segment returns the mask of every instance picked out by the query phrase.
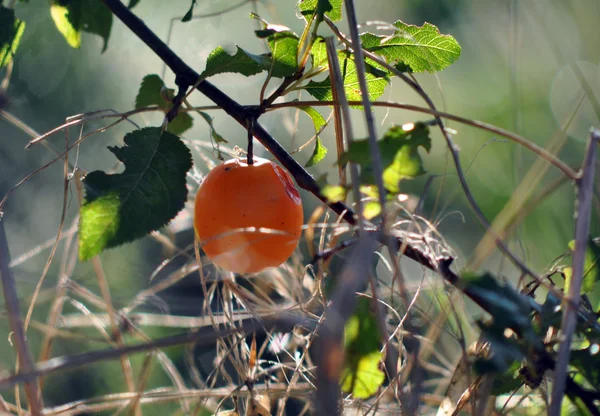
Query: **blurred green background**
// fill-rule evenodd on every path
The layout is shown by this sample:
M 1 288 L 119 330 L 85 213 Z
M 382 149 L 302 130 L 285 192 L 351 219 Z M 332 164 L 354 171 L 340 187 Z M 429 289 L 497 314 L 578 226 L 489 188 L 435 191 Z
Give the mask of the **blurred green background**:
M 514 0 L 385 0 L 357 2 L 359 18 L 364 30 L 376 30 L 376 22 L 402 21 L 420 26 L 425 20 L 438 26 L 442 33 L 454 35 L 463 48 L 459 61 L 437 75 L 416 75 L 441 110 L 486 122 L 517 133 L 545 148 L 554 139 L 562 142 L 559 156 L 576 170 L 581 163 L 589 129 L 600 124 L 572 69 L 576 64 L 600 101 L 600 39 L 596 33 L 600 14 L 600 2 L 571 0 L 526 2 Z M 17 3 L 16 14 L 28 24 L 17 55 L 8 91 L 10 112 L 40 134 L 54 128 L 71 115 L 107 108 L 122 111 L 131 110 L 143 75 L 163 72 L 163 63 L 118 21 L 114 22 L 107 51 L 101 54 L 102 39 L 85 33 L 81 50 L 71 49 L 53 25 L 47 2 Z M 179 21 L 189 6 L 189 1 L 142 0 L 134 10 L 162 39 L 168 39 L 172 49 L 199 72 L 214 47 L 237 45 L 256 53 L 265 53 L 264 46 L 253 34 L 257 22 L 248 17 L 252 10 L 271 22 L 286 25 L 298 33 L 303 29 L 292 1 L 269 0 L 246 3 L 225 14 L 217 13 L 240 3 L 228 0 L 198 0 L 194 20 L 186 24 Z M 472 192 L 489 221 L 499 214 L 536 159 L 530 152 L 492 134 L 449 121 Z M 423 216 L 435 224 L 457 254 L 459 267 L 467 264 L 484 232 L 465 200 L 440 133 L 434 131 L 432 154 L 423 156 L 429 175 L 404 185 L 403 191 L 424 198 Z M 13 259 L 53 239 L 58 229 L 62 204 L 63 166 L 58 162 L 13 192 L 3 211 Z M 567 182 L 549 196 L 515 229 L 509 245 L 532 269 L 541 271 L 566 250 L 573 235 L 574 190 Z M 149 276 L 164 258 L 158 243 L 147 239 L 102 254 L 116 306 L 126 305 L 148 282 Z M 30 136 L 2 119 L 0 123 L 0 195 L 4 195 L 22 178 L 53 158 L 43 146 L 23 149 Z M 47 402 L 56 404 L 122 389 L 119 365 L 92 366 L 88 369 L 104 373 L 104 377 L 89 378 L 90 372 L 65 373 L 51 378 L 57 382 L 47 383 Z M 78 153 L 78 165 L 87 170 L 110 170 L 116 162 L 105 146 L 122 144 L 122 136 L 134 126 L 125 123 L 86 140 Z M 296 132 L 294 110 L 280 110 L 261 117 L 261 123 L 290 151 L 312 136 L 314 129 L 302 115 Z M 256 104 L 264 78 L 226 74 L 215 77 L 213 82 L 242 104 Z M 14 267 L 20 294 L 26 304 L 39 278 L 49 251 L 45 250 Z M 195 291 L 178 291 L 147 306 L 150 310 L 168 306 L 170 313 L 192 315 L 200 313 Z M 245 131 L 221 112 L 213 111 L 215 129 L 233 145 L 245 146 Z M 376 109 L 377 130 L 382 135 L 388 125 L 429 119 L 424 115 L 405 111 Z M 411 90 L 395 78 L 382 100 L 424 105 Z M 331 127 L 321 136 L 330 151 L 325 161 L 310 170 L 317 177 L 326 172 L 335 177 L 335 145 Z M 0 372 L 14 367 L 13 353 L 7 341 L 8 324 L 3 314 L 0 323 Z M 496 252 L 480 267 L 514 280 L 519 274 Z M 74 280 L 98 292 L 90 264 L 76 265 Z M 101 347 L 88 340 L 62 344 L 54 353 L 66 353 Z M 186 140 L 208 140 L 209 129 L 196 117 L 194 128 L 183 135 Z M 551 167 L 534 189 L 536 195 L 560 178 L 561 172 Z M 161 116 L 148 113 L 133 119 L 141 125 L 159 125 Z M 56 285 L 59 267 L 56 260 L 43 287 L 50 289 Z M 33 317 L 44 320 L 52 291 L 39 305 Z M 77 196 L 73 189 L 69 195 L 68 210 L 71 222 L 77 210 Z M 356 111 L 354 124 L 359 135 L 364 135 L 363 115 Z M 182 247 L 192 243 L 192 230 L 177 237 Z M 304 194 L 307 214 L 318 204 L 313 196 Z M 64 146 L 64 135 L 57 134 L 48 141 L 59 149 Z M 598 235 L 600 215 L 596 204 L 593 221 L 593 235 Z M 212 104 L 198 93 L 190 97 L 194 105 Z M 309 148 L 294 155 L 303 165 L 310 156 Z M 199 158 L 197 169 L 205 174 L 207 167 Z M 165 81 L 172 86 L 174 78 L 167 69 Z M 99 127 L 98 123 L 84 126 L 84 133 Z M 78 129 L 71 130 L 71 142 L 80 134 Z M 33 345 L 40 334 L 30 330 Z M 572 119 L 563 138 L 560 130 Z M 435 175 L 428 188 L 423 189 L 430 175 Z M 190 225 L 184 214 L 181 223 Z M 68 390 L 62 387 L 69 377 Z

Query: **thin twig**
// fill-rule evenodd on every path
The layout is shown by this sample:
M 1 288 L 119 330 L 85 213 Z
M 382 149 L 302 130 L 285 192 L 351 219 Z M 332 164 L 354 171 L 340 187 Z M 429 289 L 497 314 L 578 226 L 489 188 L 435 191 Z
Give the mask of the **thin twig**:
M 199 346 L 213 345 L 216 341 L 235 333 L 242 332 L 250 333 L 256 331 L 260 331 L 264 328 L 271 329 L 275 328 L 281 331 L 290 331 L 296 326 L 301 326 L 309 329 L 314 326 L 314 321 L 305 318 L 297 314 L 292 314 L 283 312 L 275 319 L 268 319 L 263 321 L 249 320 L 244 321 L 234 328 L 216 330 L 212 328 L 203 329 L 192 333 L 187 332 L 154 340 L 150 343 L 142 343 L 66 356 L 55 357 L 44 362 L 39 363 L 29 371 L 20 373 L 0 380 L 0 390 L 4 390 L 19 383 L 32 381 L 41 376 L 63 370 L 72 369 L 102 361 L 119 359 L 123 355 L 128 355 L 162 348 L 192 344 Z
M 375 245 L 368 233 L 363 233 L 358 243 L 353 249 L 353 254 L 343 270 L 338 277 L 335 290 L 331 298 L 330 305 L 325 312 L 326 320 L 319 328 L 315 342 L 315 361 L 317 365 L 317 372 L 315 410 L 315 415 L 331 416 L 340 414 L 339 401 L 341 397 L 341 388 L 339 382 L 342 372 L 344 361 L 344 353 L 342 347 L 342 342 L 345 324 L 353 312 L 356 306 L 356 292 L 360 291 L 366 284 L 369 274 L 369 260 L 372 255 Z
M 7 238 L 4 226 L 4 221 L 0 218 L 0 276 L 2 283 L 4 297 L 9 321 L 18 358 L 19 367 L 24 371 L 29 373 L 34 371 L 35 366 L 31 356 L 20 314 L 20 310 L 18 296 L 12 271 L 9 267 L 10 257 Z M 29 403 L 31 414 L 35 416 L 41 414 L 43 406 L 37 383 L 37 377 L 32 377 L 25 385 L 25 390 Z
M 443 112 L 437 110 L 429 98 L 420 85 L 389 64 L 378 55 L 367 51 L 363 51 L 366 56 L 382 66 L 406 83 L 426 101 L 431 111 L 423 111 L 422 107 L 414 106 L 407 106 L 402 108 L 429 113 L 437 117 L 445 118 L 484 129 L 501 135 L 515 141 L 540 156 L 546 159 L 555 166 L 560 169 L 572 179 L 576 179 L 578 174 L 553 155 L 531 142 L 523 138 L 518 135 L 482 122 L 474 121 Z M 352 43 L 348 40 L 330 20 L 326 16 L 325 20 L 340 40 L 348 46 L 352 48 Z M 378 106 L 380 103 L 375 102 L 373 105 Z
M 26 332 L 35 307 L 37 299 L 53 260 L 57 249 L 60 242 L 66 218 L 68 202 L 69 176 L 69 153 L 64 153 L 63 174 L 63 197 L 60 222 L 55 240 L 39 280 L 35 288 L 24 323 L 24 329 Z M 69 145 L 69 131 L 65 130 L 65 148 L 68 149 Z
M 328 37 L 325 42 L 328 56 L 330 71 L 330 75 L 332 82 L 332 90 L 334 101 L 339 103 L 339 106 L 343 115 L 344 130 L 348 148 L 350 147 L 354 140 L 354 136 L 350 111 L 350 107 L 345 92 L 335 45 L 333 37 Z M 350 162 L 350 172 L 355 204 L 357 205 L 357 210 L 359 221 L 359 238 L 364 232 L 364 220 L 362 202 L 360 191 L 360 177 L 357 164 Z M 380 334 L 384 343 L 388 340 L 390 336 L 387 329 L 386 321 L 382 306 L 378 303 L 378 293 L 377 284 L 372 277 L 370 281 L 373 293 L 375 314 Z M 397 352 L 394 348 L 390 346 L 386 358 L 386 365 L 391 379 L 395 379 L 397 372 Z M 382 213 L 385 208 L 382 205 Z
M 499 135 L 508 139 L 522 146 L 538 156 L 543 158 L 551 164 L 563 172 L 568 178 L 573 180 L 577 179 L 578 175 L 573 169 L 563 162 L 556 156 L 545 149 L 517 134 L 493 125 L 480 121 L 466 118 L 449 113 L 411 104 L 400 103 L 385 101 L 376 101 L 371 104 L 376 107 L 383 107 L 400 109 L 438 116 L 445 119 L 451 120 Z M 297 101 L 272 104 L 270 108 L 275 109 L 302 106 L 332 106 L 336 103 L 333 101 L 322 101 L 311 100 L 307 101 Z M 360 101 L 349 101 L 350 106 L 362 105 Z
M 182 399 L 198 400 L 204 398 L 239 397 L 248 397 L 253 393 L 267 394 L 271 397 L 275 398 L 283 396 L 289 391 L 293 397 L 302 397 L 307 399 L 311 388 L 310 383 L 304 382 L 291 386 L 287 383 L 275 383 L 255 385 L 251 391 L 245 387 L 230 386 L 208 389 L 189 389 L 182 391 L 174 391 L 170 389 L 161 388 L 144 391 L 139 402 L 154 405 L 171 402 Z M 119 394 L 111 394 L 80 400 L 51 408 L 47 408 L 44 414 L 46 416 L 90 414 L 117 408 L 127 404 L 133 397 L 133 393 L 123 393 Z
M 563 400 L 571 349 L 571 345 L 576 326 L 578 310 L 580 302 L 580 294 L 585 270 L 585 262 L 591 219 L 596 155 L 597 146 L 600 139 L 600 130 L 594 130 L 590 135 L 588 146 L 582 169 L 581 179 L 577 181 L 577 187 L 578 195 L 576 212 L 575 239 L 575 247 L 572 258 L 572 274 L 569 284 L 569 293 L 565 296 L 563 304 L 563 312 L 561 325 L 562 337 L 556 361 L 554 381 L 549 412 L 549 416 L 559 416 L 561 412 L 561 405 Z
M 434 115 L 435 119 L 442 133 L 453 160 L 459 181 L 464 193 L 471 208 L 481 225 L 493 236 L 497 246 L 511 261 L 511 262 L 523 272 L 531 276 L 541 282 L 541 278 L 524 264 L 507 246 L 504 242 L 491 228 L 491 226 L 475 199 L 466 180 L 462 167 L 458 150 L 444 125 L 443 121 L 439 115 Z M 416 81 L 411 79 L 377 55 L 364 51 L 366 56 L 378 63 L 386 69 L 406 82 L 425 102 L 430 109 L 438 111 L 435 105 L 429 96 Z M 333 23 L 330 23 L 330 27 L 335 29 L 340 39 L 350 47 L 354 46 L 337 29 Z
M 100 257 L 98 255 L 92 258 L 92 264 L 102 296 L 109 319 L 111 330 L 111 334 L 115 341 L 118 347 L 124 347 L 124 340 L 120 329 L 116 319 L 116 315 L 112 301 L 109 287 Z M 129 391 L 134 393 L 137 391 L 130 361 L 126 355 L 120 356 L 120 362 L 127 387 Z M 83 186 L 81 181 L 76 181 L 76 187 L 80 204 L 82 204 L 84 199 Z M 141 410 L 137 404 L 133 402 L 134 408 L 134 415 L 141 416 Z
M 350 109 L 343 85 L 340 67 L 336 49 L 333 38 L 330 37 L 325 40 L 329 65 L 329 71 L 331 79 L 333 101 L 338 104 L 340 110 L 341 110 L 345 136 L 348 148 L 354 140 L 354 136 Z M 353 195 L 357 210 L 359 232 L 364 231 L 364 220 L 362 203 L 362 199 L 360 193 L 360 179 L 358 167 L 356 163 L 350 163 L 350 174 L 353 190 Z
M 354 4 L 354 0 L 344 0 L 345 8 L 352 40 L 354 56 L 354 62 L 361 92 L 361 102 L 364 109 L 365 118 L 365 122 L 367 126 L 369 147 L 371 158 L 371 165 L 378 193 L 378 197 L 382 212 L 382 228 L 386 233 L 386 212 L 385 208 L 386 192 L 383 181 L 383 171 L 381 153 L 377 141 L 378 137 L 376 131 L 374 118 L 366 78 L 365 60 L 358 31 L 358 24 Z

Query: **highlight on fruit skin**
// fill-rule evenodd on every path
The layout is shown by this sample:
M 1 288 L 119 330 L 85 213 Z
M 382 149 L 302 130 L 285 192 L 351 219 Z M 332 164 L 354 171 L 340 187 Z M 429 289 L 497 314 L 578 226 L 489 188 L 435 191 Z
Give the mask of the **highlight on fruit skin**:
M 237 273 L 255 273 L 270 267 L 278 267 L 289 258 L 297 246 L 301 235 L 303 220 L 302 202 L 298 191 L 290 175 L 281 167 L 266 159 L 254 157 L 254 164 L 248 165 L 246 158 L 232 159 L 219 165 L 209 172 L 203 181 L 196 195 L 194 215 L 194 226 L 196 235 L 206 255 L 215 264 L 226 270 Z

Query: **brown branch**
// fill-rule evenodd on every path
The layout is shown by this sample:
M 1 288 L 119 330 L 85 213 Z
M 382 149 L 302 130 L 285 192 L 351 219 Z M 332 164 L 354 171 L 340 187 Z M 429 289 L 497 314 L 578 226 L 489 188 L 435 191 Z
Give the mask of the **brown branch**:
M 4 221 L 0 217 L 0 278 L 2 282 L 4 296 L 8 318 L 13 336 L 12 338 L 16 348 L 19 366 L 26 372 L 32 372 L 35 366 L 30 353 L 21 317 L 18 296 L 12 271 L 9 266 L 10 258 L 8 243 L 4 226 Z M 37 377 L 32 377 L 25 385 L 25 390 L 32 415 L 41 415 L 43 406 L 42 401 L 37 384 Z
M 578 311 L 581 299 L 581 291 L 585 268 L 585 262 L 591 219 L 594 180 L 597 145 L 600 140 L 600 130 L 596 130 L 591 133 L 583 165 L 581 178 L 577 182 L 578 195 L 576 212 L 575 239 L 575 247 L 572 258 L 572 276 L 570 280 L 568 294 L 564 296 L 563 307 L 563 312 L 561 325 L 562 337 L 556 362 L 554 382 L 549 411 L 549 416 L 559 416 L 561 412 L 561 406 L 564 395 L 571 349 L 571 344 L 576 327 Z

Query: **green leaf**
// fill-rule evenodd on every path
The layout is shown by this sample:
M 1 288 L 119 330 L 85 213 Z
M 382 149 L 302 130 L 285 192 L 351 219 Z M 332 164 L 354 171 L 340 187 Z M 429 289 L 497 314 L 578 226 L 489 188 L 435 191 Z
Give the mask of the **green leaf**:
M 320 133 L 326 124 L 326 120 L 318 111 L 311 107 L 298 107 L 298 109 L 304 111 L 311 119 L 313 123 L 315 129 L 316 141 L 315 147 L 311 156 L 311 157 L 305 166 L 310 167 L 316 165 L 326 157 L 328 150 L 323 144 L 319 136 Z
M 570 364 L 578 370 L 588 381 L 592 386 L 600 386 L 600 347 L 597 343 L 582 350 L 575 350 L 571 352 Z
M 371 300 L 367 298 L 359 298 L 357 308 L 355 312 L 346 323 L 344 340 L 346 361 L 341 378 L 342 390 L 346 393 L 351 393 L 356 398 L 365 399 L 374 395 L 383 383 L 386 375 L 378 368 L 382 357 L 379 349 L 380 341 L 376 318 L 371 308 Z
M 313 69 L 323 67 L 328 67 L 328 58 L 327 54 L 326 45 L 324 38 L 320 36 L 318 36 L 313 43 L 310 54 L 312 59 L 312 65 Z
M 25 22 L 18 19 L 15 16 L 14 10 L 4 7 L 0 5 L 0 69 L 10 62 L 15 54 L 19 44 L 22 35 L 25 29 Z
M 483 338 L 490 343 L 490 352 L 488 356 L 484 357 L 478 357 L 474 363 L 473 368 L 477 374 L 496 373 L 504 373 L 510 369 L 516 363 L 521 361 L 525 356 L 522 348 L 514 337 L 506 337 L 504 334 L 504 327 L 495 324 L 487 325 L 479 322 L 482 332 Z
M 399 182 L 403 179 L 413 178 L 425 173 L 422 161 L 417 148 L 422 147 L 429 153 L 431 146 L 428 127 L 422 123 L 417 123 L 413 125 L 392 126 L 378 143 L 382 159 L 384 184 L 387 190 L 393 194 L 399 193 Z M 351 161 L 357 163 L 361 166 L 361 180 L 365 183 L 375 183 L 373 175 L 372 164 L 368 139 L 357 140 L 350 144 L 349 149 L 340 156 L 339 164 L 343 165 Z
M 509 328 L 516 332 L 533 348 L 540 348 L 543 344 L 533 327 L 531 316 L 533 311 L 531 299 L 520 293 L 508 283 L 500 283 L 489 273 L 479 275 L 467 273 L 463 275 L 458 283 L 457 287 L 474 300 L 492 317 L 494 328 L 499 328 L 504 336 L 503 329 Z
M 378 389 L 383 383 L 385 379 L 385 373 L 378 367 L 382 358 L 382 354 L 378 351 L 373 352 L 363 356 L 358 360 L 355 368 L 345 367 L 342 373 L 341 380 L 342 380 L 341 387 L 343 392 L 352 394 L 354 398 L 361 399 L 366 399 L 376 394 Z
M 213 122 L 213 118 L 211 116 L 204 112 L 198 111 L 198 114 L 206 121 L 209 126 L 211 134 L 212 139 L 218 144 L 221 143 L 228 143 L 228 141 L 219 134 L 218 134 L 214 128 Z
M 144 77 L 136 97 L 135 106 L 136 109 L 156 105 L 164 109 L 168 108 L 168 104 L 161 95 L 161 90 L 165 85 L 160 76 L 153 74 L 149 74 Z
M 363 215 L 365 219 L 370 220 L 376 217 L 381 214 L 382 208 L 381 210 L 381 205 L 379 202 L 375 201 L 369 201 L 365 203 L 364 202 L 363 211 Z
M 188 10 L 184 16 L 181 21 L 183 22 L 187 22 L 191 20 L 193 16 L 193 8 L 195 7 L 197 0 L 192 0 L 191 3 L 191 4 Z
M 145 75 L 142 81 L 140 88 L 136 97 L 135 108 L 141 108 L 149 106 L 156 105 L 162 109 L 166 114 L 173 106 L 171 102 L 164 99 L 160 91 L 166 86 L 161 78 L 155 74 Z M 167 131 L 177 135 L 180 135 L 193 126 L 193 118 L 187 113 L 180 113 L 167 125 Z M 166 91 L 170 97 L 174 97 L 174 90 L 169 89 Z
M 584 262 L 584 275 L 582 285 L 582 293 L 587 294 L 593 292 L 597 282 L 600 281 L 600 239 L 589 239 Z M 566 268 L 563 271 L 566 280 L 565 285 L 565 291 L 568 292 L 568 289 L 572 272 L 572 268 Z M 572 252 L 575 248 L 575 242 L 573 239 L 568 245 Z
M 104 40 L 102 52 L 106 50 L 112 26 L 113 16 L 111 11 L 103 3 L 96 0 L 79 0 L 67 2 L 63 1 L 55 0 L 51 7 L 51 15 L 59 32 L 63 35 L 69 45 L 74 48 L 79 48 L 81 45 L 81 32 L 84 31 L 88 33 L 99 35 Z
M 329 17 L 334 22 L 342 20 L 342 6 L 343 0 L 300 0 L 299 7 L 301 13 L 307 21 L 311 20 L 313 15 L 317 13 L 317 20 L 321 22 L 323 14 Z
M 522 383 L 521 379 L 518 376 L 518 372 L 521 362 L 515 361 L 505 372 L 497 374 L 496 375 L 493 380 L 493 383 L 491 389 L 491 394 L 496 396 L 504 394 L 508 394 L 516 390 L 521 387 Z
M 293 75 L 298 71 L 298 54 L 299 40 L 298 36 L 287 27 L 282 25 L 273 25 L 256 15 L 252 16 L 263 23 L 263 29 L 255 31 L 256 35 L 260 38 L 266 38 L 271 52 L 270 58 L 264 57 L 271 60 L 268 68 L 271 72 L 271 76 L 281 78 Z
M 339 202 L 344 200 L 346 196 L 346 190 L 343 186 L 329 185 L 325 185 L 321 187 L 321 194 L 326 198 L 329 203 L 334 203 Z
M 123 173 L 110 175 L 100 171 L 91 172 L 83 180 L 86 193 L 85 200 L 80 212 L 79 236 L 80 240 L 79 256 L 82 261 L 88 260 L 108 248 L 115 247 L 142 237 L 149 233 L 162 227 L 172 220 L 183 207 L 187 197 L 186 174 L 192 165 L 191 153 L 178 137 L 168 132 L 161 133 L 161 128 L 149 127 L 129 133 L 124 138 L 125 146 L 107 148 L 126 166 Z
M 326 157 L 328 151 L 326 147 L 322 143 L 320 138 L 316 136 L 316 142 L 315 147 L 312 154 L 310 158 L 304 167 L 311 167 L 317 164 L 321 161 Z
M 130 0 L 128 6 L 129 9 L 131 9 L 137 5 L 140 1 L 141 0 Z
M 270 64 L 269 60 L 264 57 L 252 54 L 236 46 L 236 53 L 231 55 L 225 51 L 221 46 L 212 51 L 207 60 L 206 67 L 202 73 L 200 78 L 204 79 L 217 74 L 224 73 L 238 73 L 248 77 L 269 69 Z
M 341 50 L 338 54 L 340 62 L 343 79 L 344 90 L 349 101 L 361 101 L 361 94 L 356 67 L 353 57 L 347 52 Z M 366 77 L 369 99 L 373 101 L 380 97 L 384 93 L 385 87 L 389 84 L 389 79 L 386 73 L 368 64 L 366 66 Z M 331 78 L 329 76 L 324 80 L 319 82 L 311 81 L 304 88 L 310 94 L 319 101 L 333 101 L 333 96 L 331 82 Z
M 271 76 L 280 78 L 294 75 L 298 70 L 298 51 L 299 39 L 293 32 L 278 32 L 268 37 L 268 44 L 271 51 L 271 55 L 273 68 L 272 67 Z
M 363 47 L 368 50 L 384 57 L 392 65 L 402 64 L 400 68 L 409 68 L 413 72 L 434 72 L 442 70 L 450 65 L 458 59 L 462 49 L 453 36 L 440 34 L 439 29 L 430 23 L 426 23 L 420 27 L 398 21 L 394 23 L 397 29 L 393 36 L 380 36 L 372 34 L 363 34 Z
M 186 131 L 193 127 L 193 118 L 187 113 L 179 113 L 168 125 L 166 130 L 169 132 L 179 136 L 182 135 Z

